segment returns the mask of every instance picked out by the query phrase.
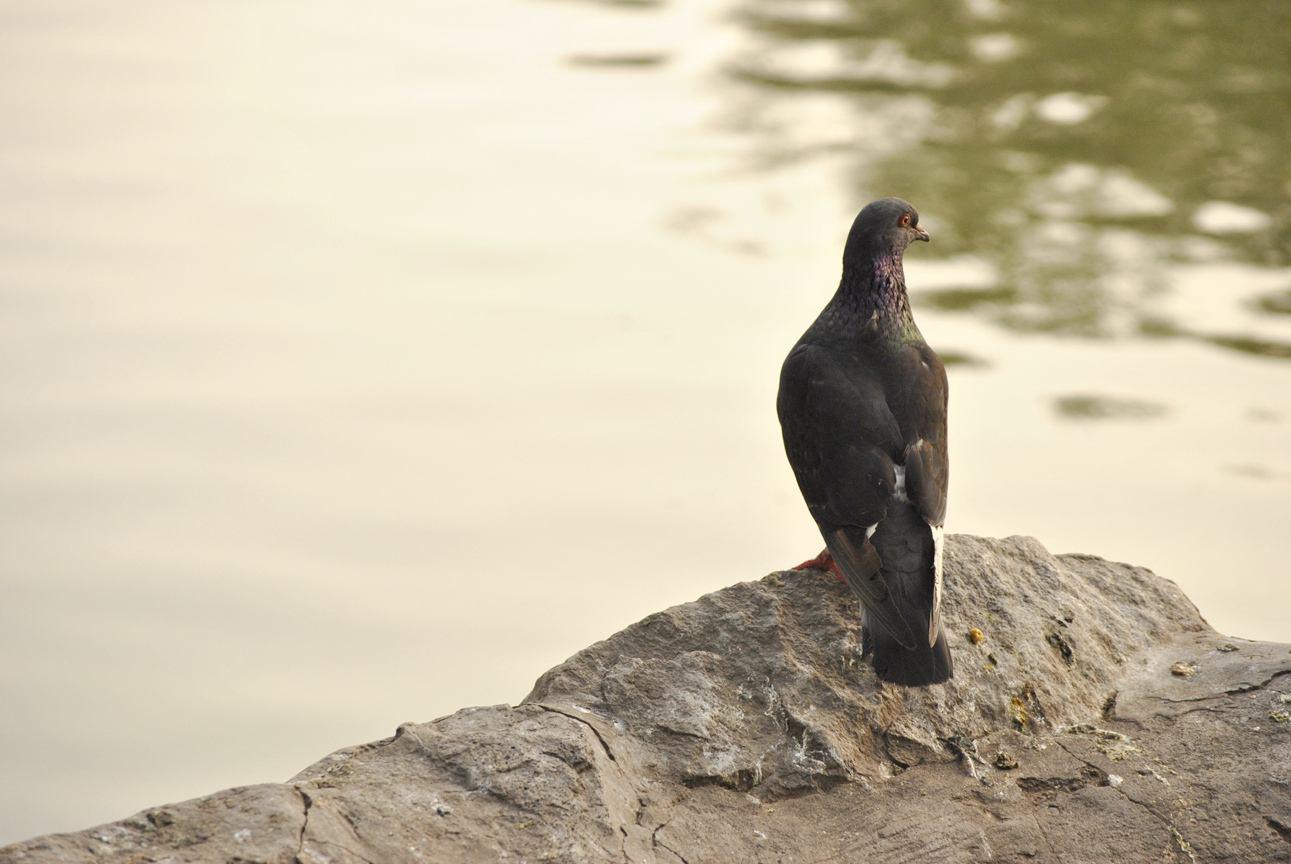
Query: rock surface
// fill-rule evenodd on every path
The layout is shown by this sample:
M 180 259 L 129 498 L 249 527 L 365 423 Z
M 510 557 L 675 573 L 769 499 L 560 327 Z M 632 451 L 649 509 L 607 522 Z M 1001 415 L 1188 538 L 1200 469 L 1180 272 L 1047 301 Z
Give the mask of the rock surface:
M 861 658 L 856 601 L 832 575 L 818 570 L 777 572 L 651 616 L 546 673 L 521 705 L 467 709 L 427 724 L 403 724 L 391 739 L 336 752 L 284 783 L 247 787 L 153 810 L 89 831 L 40 838 L 0 849 L 2 862 L 272 862 L 310 864 L 509 861 L 607 862 L 1042 861 L 1291 861 L 1291 646 L 1226 639 L 1212 631 L 1177 586 L 1142 569 L 1081 555 L 1052 556 L 1033 538 L 948 537 L 944 609 L 957 675 L 946 684 L 913 691 L 881 684 Z

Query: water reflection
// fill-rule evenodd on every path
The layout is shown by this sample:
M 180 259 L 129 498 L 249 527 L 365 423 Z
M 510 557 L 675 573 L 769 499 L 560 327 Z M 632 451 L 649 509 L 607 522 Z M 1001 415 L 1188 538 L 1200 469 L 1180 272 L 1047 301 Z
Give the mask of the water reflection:
M 1190 261 L 1231 260 L 1260 265 L 1286 265 L 1291 258 L 1291 5 L 1264 0 L 1222 5 L 1166 2 L 1000 2 L 996 0 L 749 0 L 739 14 L 759 43 L 731 67 L 735 76 L 767 96 L 780 91 L 830 93 L 849 101 L 863 129 L 848 144 L 859 198 L 893 189 L 936 217 L 932 255 L 982 255 L 998 270 L 996 284 L 927 293 L 921 300 L 942 309 L 973 312 L 1018 330 L 1097 336 L 1186 336 L 1263 357 L 1291 358 L 1291 345 L 1243 333 L 1212 333 L 1177 322 L 1163 305 L 1166 266 Z M 761 148 L 768 159 L 790 159 L 833 144 L 764 134 Z M 1291 294 L 1262 297 L 1255 308 L 1272 316 L 1291 310 Z M 755 102 L 744 125 L 765 131 L 766 102 Z
M 1291 289 L 1267 294 L 1258 298 L 1257 304 L 1260 311 L 1271 314 L 1286 314 L 1291 315 Z
M 615 68 L 640 69 L 656 67 L 664 65 L 668 59 L 668 54 L 661 52 L 643 52 L 639 53 L 615 53 L 593 54 L 587 53 L 571 54 L 566 61 L 572 66 L 599 68 Z
M 1141 400 L 1116 398 L 1094 395 L 1071 395 L 1055 399 L 1054 407 L 1061 417 L 1069 419 L 1133 419 L 1137 420 L 1157 418 L 1163 416 L 1168 412 L 1165 406 Z

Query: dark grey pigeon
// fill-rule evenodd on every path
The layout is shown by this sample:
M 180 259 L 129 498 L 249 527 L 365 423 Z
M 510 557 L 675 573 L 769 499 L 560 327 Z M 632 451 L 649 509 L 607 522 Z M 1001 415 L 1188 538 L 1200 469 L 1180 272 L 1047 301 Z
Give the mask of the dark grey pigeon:
M 899 198 L 884 198 L 867 205 L 853 222 L 844 251 L 841 284 L 830 302 L 790 352 L 782 368 L 777 407 L 787 454 L 806 502 L 826 541 L 827 551 L 809 565 L 832 566 L 859 596 L 862 610 L 863 656 L 872 655 L 876 674 L 884 681 L 911 687 L 943 682 L 953 676 L 953 663 L 940 620 L 943 533 L 948 477 L 947 428 L 947 379 L 942 361 L 923 339 L 911 313 L 904 280 L 903 253 L 912 241 L 929 239 L 913 206 Z

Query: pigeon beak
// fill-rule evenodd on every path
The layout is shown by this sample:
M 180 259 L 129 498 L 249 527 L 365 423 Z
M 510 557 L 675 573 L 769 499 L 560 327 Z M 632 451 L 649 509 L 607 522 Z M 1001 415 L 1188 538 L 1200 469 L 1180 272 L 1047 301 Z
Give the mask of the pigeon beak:
M 915 239 L 927 242 L 930 242 L 930 235 L 926 231 L 921 228 L 916 226 L 914 229 L 915 233 Z

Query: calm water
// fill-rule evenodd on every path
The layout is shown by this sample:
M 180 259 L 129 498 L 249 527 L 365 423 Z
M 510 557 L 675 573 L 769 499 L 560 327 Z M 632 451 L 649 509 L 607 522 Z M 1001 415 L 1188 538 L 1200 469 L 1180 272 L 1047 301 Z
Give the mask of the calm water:
M 813 556 L 821 545 L 782 456 L 772 403 L 780 359 L 833 291 L 845 229 L 860 204 L 885 193 L 913 200 L 935 239 L 906 262 L 922 332 L 951 361 L 952 531 L 1035 535 L 1050 547 L 1141 563 L 1180 583 L 1220 631 L 1291 642 L 1291 160 L 1291 23 L 1282 4 L 754 2 L 593 3 L 486 0 L 160 3 L 13 0 L 0 11 L 0 431 L 0 537 L 0 842 L 88 825 L 231 785 L 284 779 L 322 754 L 467 705 L 519 701 L 542 670 L 651 611 Z

